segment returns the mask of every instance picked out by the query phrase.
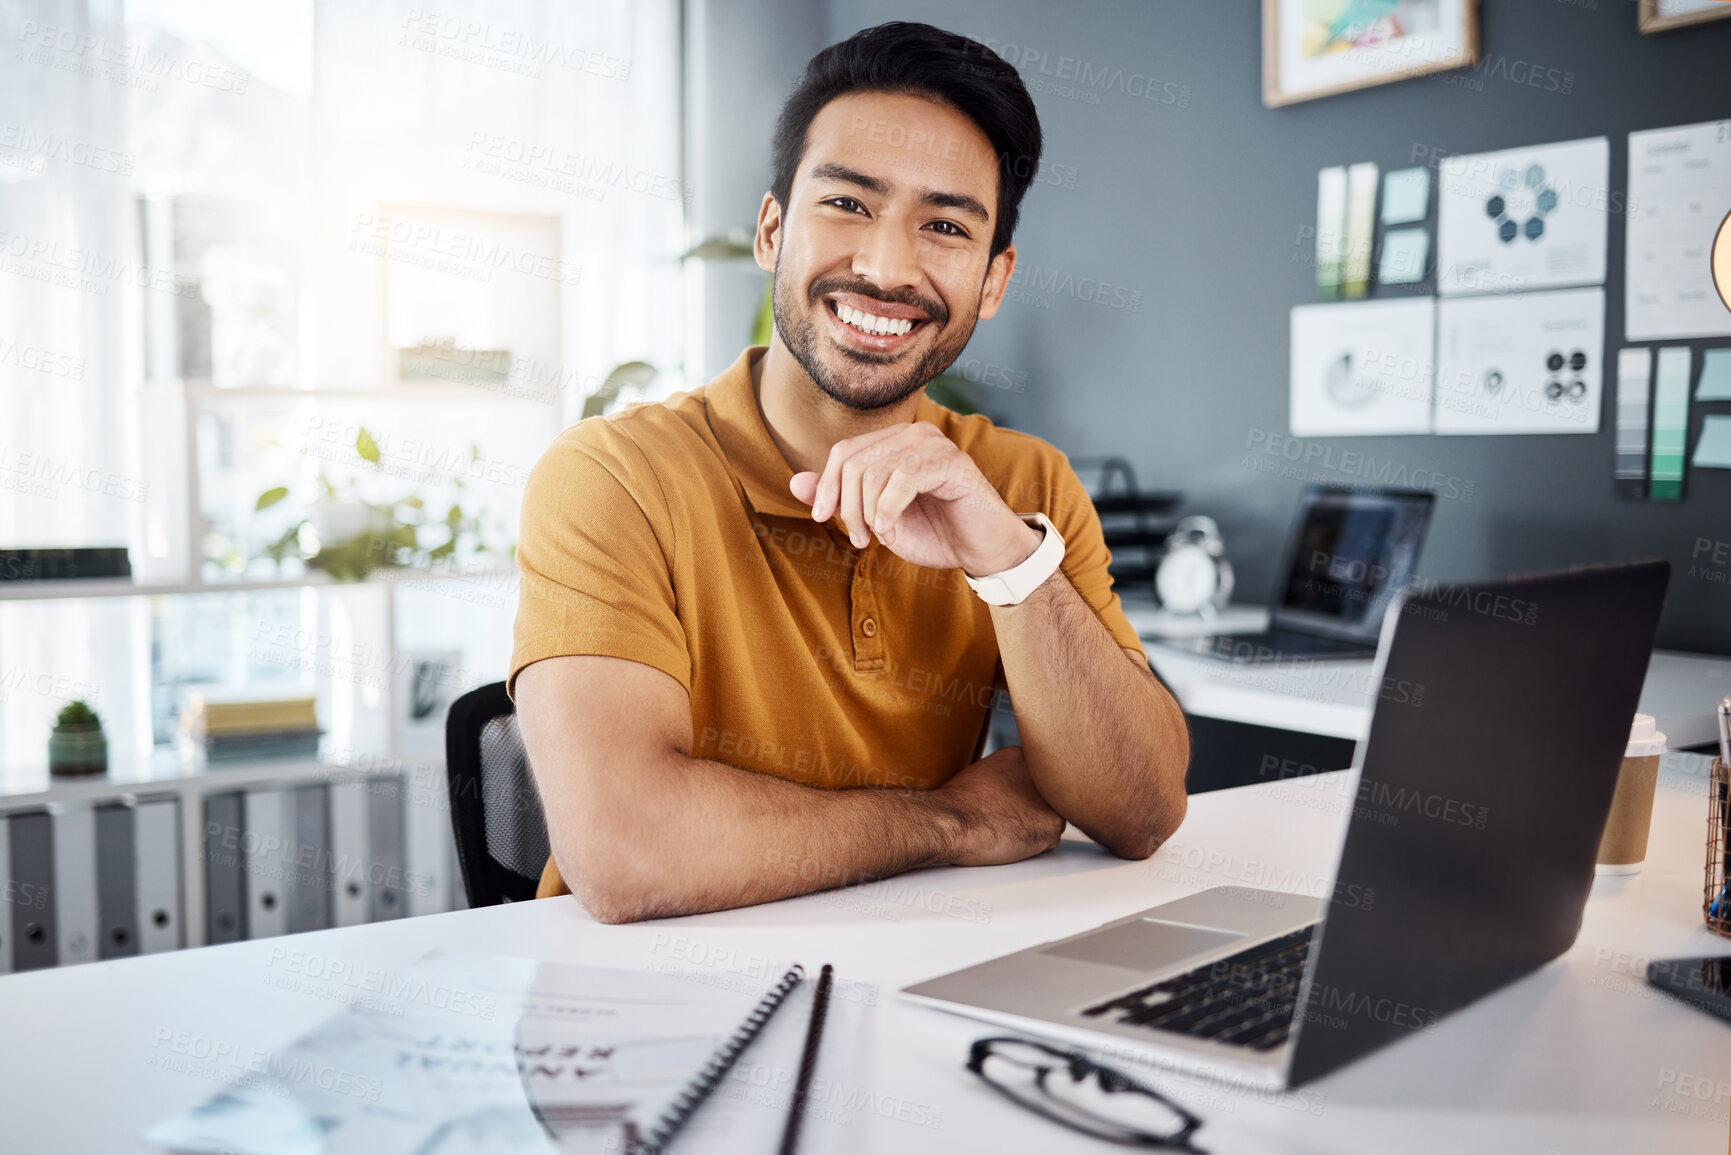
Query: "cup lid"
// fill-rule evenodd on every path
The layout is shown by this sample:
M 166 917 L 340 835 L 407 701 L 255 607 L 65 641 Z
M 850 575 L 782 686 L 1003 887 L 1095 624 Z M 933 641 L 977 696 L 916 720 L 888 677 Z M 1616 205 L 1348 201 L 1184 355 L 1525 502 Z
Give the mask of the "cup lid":
M 1642 714 L 1636 714 L 1633 719 L 1629 742 L 1625 752 L 1625 757 L 1642 757 L 1665 753 L 1667 749 L 1666 735 L 1656 730 L 1656 722 L 1653 716 Z

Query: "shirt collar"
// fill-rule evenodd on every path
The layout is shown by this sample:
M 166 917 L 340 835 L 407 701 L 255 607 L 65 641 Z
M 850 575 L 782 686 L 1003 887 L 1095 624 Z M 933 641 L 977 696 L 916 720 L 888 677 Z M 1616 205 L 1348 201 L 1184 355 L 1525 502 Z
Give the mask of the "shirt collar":
M 810 518 L 810 507 L 796 499 L 788 486 L 794 473 L 772 438 L 766 424 L 752 382 L 752 368 L 767 352 L 767 346 L 750 346 L 705 389 L 710 425 L 751 507 L 761 515 Z M 941 407 L 922 394 L 913 420 L 940 423 Z

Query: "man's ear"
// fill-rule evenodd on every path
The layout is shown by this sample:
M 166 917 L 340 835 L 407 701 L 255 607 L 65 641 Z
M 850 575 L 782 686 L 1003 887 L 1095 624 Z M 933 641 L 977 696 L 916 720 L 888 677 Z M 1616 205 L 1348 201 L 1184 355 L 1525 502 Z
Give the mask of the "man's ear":
M 1007 290 L 1016 261 L 1016 251 L 1013 243 L 991 260 L 982 287 L 982 292 L 977 320 L 988 320 L 996 313 Z
M 781 239 L 782 217 L 781 207 L 772 194 L 766 192 L 760 207 L 754 238 L 754 257 L 760 268 L 773 273 Z

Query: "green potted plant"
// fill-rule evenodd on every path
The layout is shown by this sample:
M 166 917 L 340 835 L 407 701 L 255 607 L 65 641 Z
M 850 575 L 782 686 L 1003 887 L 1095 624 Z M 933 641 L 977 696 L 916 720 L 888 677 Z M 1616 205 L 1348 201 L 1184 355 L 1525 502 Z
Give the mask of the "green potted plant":
M 416 493 L 385 502 L 362 498 L 353 475 L 340 491 L 322 472 L 318 475 L 319 497 L 273 541 L 263 547 L 262 554 L 280 566 L 291 556 L 341 582 L 363 581 L 380 568 L 428 568 L 457 556 L 459 544 L 467 542 L 475 553 L 498 553 L 485 539 L 484 511 L 466 512 L 460 501 L 466 490 L 461 472 L 448 476 L 452 495 L 443 517 L 428 511 L 425 499 Z M 377 441 L 366 428 L 359 429 L 354 447 L 358 459 L 379 468 L 382 456 Z M 279 486 L 263 492 L 255 501 L 255 512 L 263 512 L 289 497 L 289 487 Z M 240 561 L 229 546 L 227 555 L 206 554 L 220 565 L 239 569 Z M 479 459 L 479 446 L 470 445 L 470 461 Z
M 106 742 L 98 715 L 84 700 L 72 700 L 60 710 L 49 738 L 48 749 L 49 770 L 51 774 L 86 774 L 103 772 L 107 769 Z

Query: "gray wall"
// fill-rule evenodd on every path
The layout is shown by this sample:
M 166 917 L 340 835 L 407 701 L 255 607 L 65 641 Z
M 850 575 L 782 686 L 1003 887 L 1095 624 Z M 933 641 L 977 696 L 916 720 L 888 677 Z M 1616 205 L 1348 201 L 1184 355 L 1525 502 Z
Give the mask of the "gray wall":
M 979 329 L 965 357 L 1005 368 L 1016 389 L 988 390 L 991 409 L 1075 455 L 1121 453 L 1132 459 L 1145 485 L 1179 488 L 1221 521 L 1247 599 L 1260 600 L 1269 586 L 1301 482 L 1257 471 L 1247 445 L 1260 434 L 1287 432 L 1287 310 L 1316 299 L 1306 226 L 1313 224 L 1318 167 L 1371 159 L 1388 171 L 1431 156 L 1604 135 L 1612 140 L 1612 188 L 1626 187 L 1628 131 L 1731 116 L 1731 21 L 1654 36 L 1638 35 L 1633 0 L 1481 0 L 1483 70 L 1446 81 L 1427 77 L 1269 111 L 1260 104 L 1260 5 L 1253 0 L 827 0 L 822 43 L 890 18 L 924 20 L 1018 50 L 1046 132 L 1047 180 L 1030 191 L 1016 241 L 1023 264 L 1112 284 L 1141 295 L 1136 309 L 1104 307 L 1060 294 L 1024 295 Z M 1698 541 L 1731 542 L 1731 472 L 1691 470 L 1682 504 L 1621 503 L 1612 494 L 1609 396 L 1598 436 L 1332 438 L 1316 443 L 1450 478 L 1470 499 L 1440 500 L 1422 570 L 1448 581 L 1635 556 L 1668 556 L 1675 567 L 1660 644 L 1731 653 L 1731 586 L 1689 571 Z M 1158 79 L 1153 100 L 1110 89 L 1082 94 L 1041 89 L 1041 52 L 1050 70 L 1061 56 Z M 742 147 L 763 156 L 776 107 L 770 83 L 755 101 L 716 91 Z M 788 59 L 773 68 L 783 86 L 804 62 L 810 4 L 785 2 L 793 35 L 780 42 L 773 21 L 752 20 L 752 33 Z M 1621 343 L 1624 221 L 1611 217 L 1606 357 Z M 733 212 L 743 224 L 754 214 L 760 190 Z M 712 22 L 735 5 L 710 0 Z M 1537 69 L 1546 89 L 1517 82 Z M 770 0 L 739 6 L 758 18 Z M 1701 426 L 1696 405 L 1689 445 Z
M 808 58 L 826 43 L 821 6 L 792 0 L 685 0 L 685 146 L 687 177 L 694 190 L 687 221 L 691 243 L 735 229 L 751 230 L 768 183 L 773 122 L 787 91 L 797 81 Z M 688 273 L 688 293 L 696 291 L 687 320 L 687 353 L 694 385 L 711 378 L 737 359 L 757 313 L 767 276 L 751 261 L 694 262 Z

